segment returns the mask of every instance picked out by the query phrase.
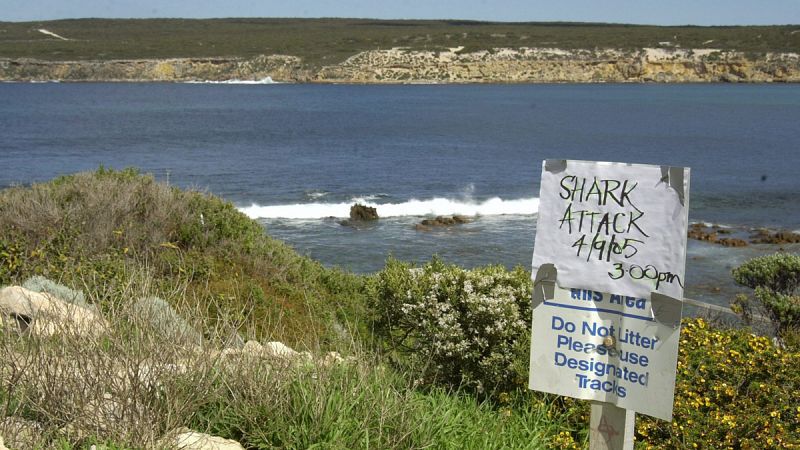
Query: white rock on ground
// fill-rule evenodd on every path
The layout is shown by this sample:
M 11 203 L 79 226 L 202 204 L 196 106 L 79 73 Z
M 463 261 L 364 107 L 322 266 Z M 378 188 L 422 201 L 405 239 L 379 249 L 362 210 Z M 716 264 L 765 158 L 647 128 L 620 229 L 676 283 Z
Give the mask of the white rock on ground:
M 170 447 L 185 450 L 244 450 L 241 444 L 235 441 L 186 429 L 182 429 L 170 434 L 171 437 L 165 439 L 162 443 Z
M 261 360 L 283 366 L 312 362 L 313 358 L 310 352 L 298 352 L 291 348 L 280 342 L 270 342 L 264 345 L 256 341 L 250 340 L 245 343 L 241 348 L 225 348 L 221 352 L 213 354 L 217 361 L 226 365 L 234 367 L 244 361 L 251 360 Z
M 3 316 L 4 326 L 16 326 L 20 332 L 28 333 L 34 336 L 50 336 L 61 333 L 69 333 L 86 337 L 98 336 L 106 331 L 106 321 L 92 310 L 68 303 L 50 294 L 34 292 L 19 286 L 10 286 L 0 290 L 0 316 Z
M 253 340 L 246 342 L 242 349 L 243 353 L 257 356 L 278 358 L 291 361 L 306 360 L 310 360 L 312 355 L 308 352 L 298 352 L 283 343 L 275 341 L 267 343 L 263 345 Z
M 306 351 L 302 352 L 298 352 L 282 343 L 280 342 L 275 341 L 266 343 L 263 347 L 264 351 L 270 356 L 276 357 L 293 361 L 301 361 L 299 360 L 311 361 L 312 359 L 311 353 Z
M 0 436 L 0 450 L 10 450 L 6 447 L 5 447 L 2 436 Z
M 326 353 L 323 357 L 320 364 L 324 367 L 330 367 L 342 363 L 346 360 L 336 351 L 331 351 Z
M 290 359 L 296 359 L 300 354 L 293 349 L 280 342 L 273 341 L 267 343 L 263 346 L 264 350 L 273 356 Z M 247 345 L 245 343 L 245 348 Z

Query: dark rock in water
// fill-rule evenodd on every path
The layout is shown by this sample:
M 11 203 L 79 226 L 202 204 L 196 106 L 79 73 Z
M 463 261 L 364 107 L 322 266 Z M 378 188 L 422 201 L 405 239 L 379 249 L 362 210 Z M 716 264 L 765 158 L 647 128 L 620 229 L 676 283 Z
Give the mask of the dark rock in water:
M 729 247 L 743 247 L 749 245 L 746 241 L 736 238 L 722 238 L 714 242 L 724 246 Z
M 743 247 L 748 245 L 748 242 L 742 239 L 729 237 L 730 238 L 720 238 L 719 235 L 731 234 L 731 231 L 716 225 L 708 227 L 700 223 L 695 223 L 690 226 L 687 234 L 689 238 L 709 242 L 714 243 L 728 247 Z
M 454 215 L 452 216 L 438 216 L 433 219 L 426 219 L 422 220 L 421 225 L 430 226 L 449 226 L 471 222 L 468 218 L 458 215 Z
M 784 230 L 782 231 L 772 232 L 765 229 L 761 229 L 756 232 L 756 234 L 751 238 L 753 243 L 776 244 L 787 244 L 800 243 L 800 234 Z
M 800 233 L 797 233 L 785 230 L 771 230 L 764 228 L 756 230 L 754 233 L 748 233 L 749 230 L 742 229 L 738 230 L 732 230 L 716 225 L 709 226 L 699 223 L 695 223 L 690 226 L 688 232 L 688 237 L 693 239 L 705 241 L 729 247 L 743 247 L 749 244 L 774 244 L 778 245 L 789 244 L 796 244 L 800 243 Z M 728 237 L 722 237 L 719 235 L 732 235 Z
M 716 230 L 709 229 L 704 225 L 699 223 L 695 223 L 690 226 L 687 234 L 689 238 L 704 241 L 717 242 L 718 238 Z
M 350 221 L 366 221 L 377 220 L 379 217 L 376 208 L 363 205 L 356 203 L 351 207 L 350 212 Z
M 337 222 L 341 225 L 357 228 L 369 227 L 368 226 L 379 218 L 376 208 L 356 203 L 350 209 L 350 218 Z
M 419 231 L 426 231 L 436 227 L 448 227 L 468 223 L 473 221 L 465 216 L 457 215 L 451 216 L 438 216 L 432 219 L 424 219 L 414 227 Z

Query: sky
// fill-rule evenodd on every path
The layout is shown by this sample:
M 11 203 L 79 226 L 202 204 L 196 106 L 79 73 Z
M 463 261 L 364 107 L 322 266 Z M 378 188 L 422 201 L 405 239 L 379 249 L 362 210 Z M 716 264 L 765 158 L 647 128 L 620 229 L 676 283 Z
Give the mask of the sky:
M 547 0 L 390 0 L 197 0 L 0 0 L 0 21 L 29 21 L 91 17 L 114 18 L 140 18 L 169 17 L 194 18 L 247 17 L 335 17 L 397 19 L 463 19 L 497 21 L 551 21 L 606 22 L 664 25 L 755 25 L 800 24 L 800 0 Z

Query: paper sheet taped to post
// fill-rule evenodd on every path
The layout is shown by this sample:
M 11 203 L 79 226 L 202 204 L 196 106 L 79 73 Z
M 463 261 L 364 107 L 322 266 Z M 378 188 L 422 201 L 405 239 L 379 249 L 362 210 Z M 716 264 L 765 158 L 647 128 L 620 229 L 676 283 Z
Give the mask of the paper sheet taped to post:
M 586 289 L 638 297 L 649 297 L 652 291 L 676 298 L 682 298 L 685 275 L 686 238 L 688 223 L 689 185 L 689 168 L 619 163 L 562 160 L 546 160 L 543 164 L 538 219 L 531 273 L 535 273 L 542 264 L 554 264 L 558 273 L 557 284 L 562 287 Z

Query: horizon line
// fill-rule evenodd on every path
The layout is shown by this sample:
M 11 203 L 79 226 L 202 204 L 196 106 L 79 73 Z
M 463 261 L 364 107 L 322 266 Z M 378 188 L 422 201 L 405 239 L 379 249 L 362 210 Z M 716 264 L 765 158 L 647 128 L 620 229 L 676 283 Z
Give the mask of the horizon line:
M 193 21 L 216 20 L 298 20 L 303 21 L 326 20 L 355 20 L 389 22 L 457 22 L 465 24 L 484 25 L 494 25 L 498 24 L 513 25 L 578 26 L 619 26 L 642 27 L 681 28 L 689 27 L 706 28 L 744 27 L 800 27 L 800 23 L 746 24 L 726 24 L 704 25 L 686 23 L 665 25 L 645 23 L 603 22 L 552 20 L 509 21 L 476 19 L 442 18 L 390 18 L 356 17 L 323 16 L 317 17 L 277 16 L 239 16 L 217 17 L 117 17 L 88 16 L 84 17 L 70 17 L 47 19 L 19 20 L 8 20 L 0 19 L 0 23 L 12 23 L 16 24 L 80 20 L 178 20 Z

